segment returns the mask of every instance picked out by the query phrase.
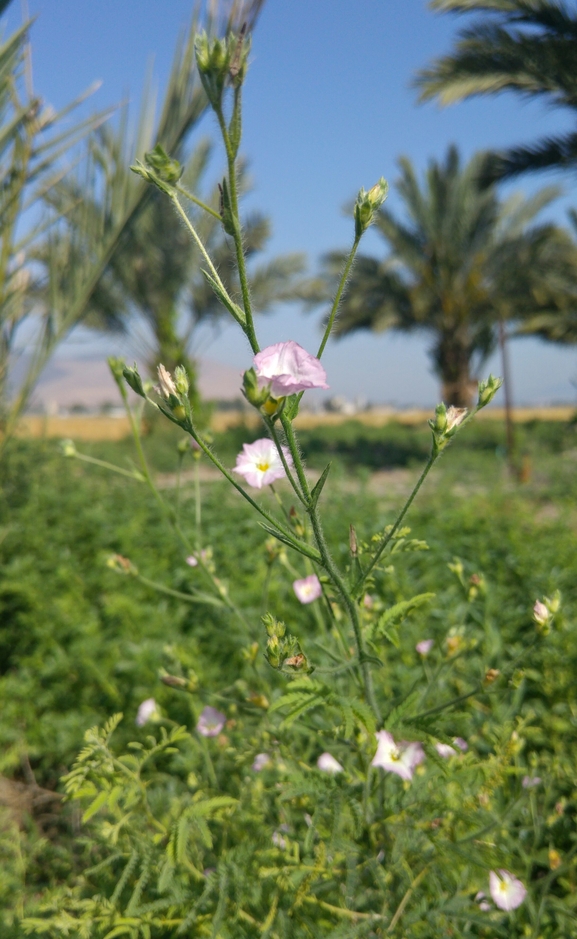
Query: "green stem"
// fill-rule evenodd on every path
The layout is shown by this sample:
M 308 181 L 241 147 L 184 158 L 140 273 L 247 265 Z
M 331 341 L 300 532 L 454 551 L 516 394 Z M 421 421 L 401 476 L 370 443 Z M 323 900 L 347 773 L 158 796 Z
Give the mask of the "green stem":
M 281 420 L 300 484 L 304 495 L 307 501 L 307 511 L 324 568 L 339 593 L 346 608 L 352 625 L 359 662 L 363 677 L 366 700 L 373 711 L 378 722 L 380 722 L 380 714 L 374 691 L 370 666 L 366 659 L 366 654 L 362 637 L 360 622 L 357 606 L 348 591 L 345 583 L 331 555 L 325 538 L 317 508 L 312 502 L 310 490 L 304 469 L 297 440 L 291 422 L 285 415 L 281 415 Z
M 203 243 L 183 208 L 176 194 L 175 192 L 171 196 L 174 206 L 186 225 L 202 255 L 208 266 L 211 275 L 221 291 L 224 297 L 226 297 L 229 303 L 229 310 L 244 331 L 246 331 L 246 325 L 241 318 L 233 312 L 235 305 L 233 301 L 230 297 Z
M 341 278 L 333 303 L 322 340 L 317 353 L 317 358 L 321 358 L 327 342 L 330 336 L 339 305 L 362 235 L 361 234 L 356 236 L 352 247 L 346 262 Z
M 215 606 L 222 608 L 228 606 L 224 602 L 214 597 L 198 592 L 189 594 L 166 587 L 137 573 L 135 578 L 145 585 L 157 591 L 162 593 L 190 603 L 202 603 Z
M 194 478 L 195 500 L 195 529 L 195 541 L 200 560 L 200 553 L 202 541 L 201 534 L 201 523 L 202 509 L 200 487 L 200 462 L 199 458 L 195 458 L 195 473 Z
M 287 477 L 299 501 L 305 506 L 307 503 L 300 490 L 292 474 L 276 429 L 272 420 L 268 418 L 264 418 L 266 425 L 270 432 L 276 447 Z
M 220 222 L 222 222 L 222 218 L 220 214 L 194 195 L 186 190 L 181 184 L 177 184 L 175 188 L 179 193 L 204 210 L 214 218 Z
M 238 188 L 236 170 L 235 154 L 232 148 L 222 109 L 220 107 L 216 112 L 226 150 L 227 158 L 231 212 L 233 227 L 233 238 L 235 246 L 237 265 L 246 320 L 245 332 L 254 353 L 258 353 L 260 349 L 255 330 L 243 244 L 239 218 L 238 197 Z
M 108 462 L 81 453 L 75 452 L 73 457 L 78 460 L 99 466 L 127 477 L 141 482 L 145 481 L 145 477 L 142 474 L 135 470 L 129 471 Z
M 426 465 L 413 490 L 391 529 L 383 537 L 369 565 L 362 575 L 354 585 L 353 594 L 357 596 L 367 578 L 378 562 L 382 554 L 394 536 L 432 467 L 440 454 L 432 452 Z

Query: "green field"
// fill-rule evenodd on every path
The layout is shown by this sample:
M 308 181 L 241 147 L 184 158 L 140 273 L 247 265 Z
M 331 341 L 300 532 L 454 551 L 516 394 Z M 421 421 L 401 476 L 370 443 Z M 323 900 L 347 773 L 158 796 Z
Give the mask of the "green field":
M 87 729 L 121 711 L 125 716 L 113 738 L 119 752 L 151 731 L 133 726 L 139 703 L 154 696 L 167 722 L 192 728 L 203 704 L 216 702 L 232 721 L 228 744 L 212 755 L 212 789 L 236 797 L 244 785 L 243 752 L 284 743 L 281 730 L 259 724 L 254 709 L 243 712 L 249 688 L 278 698 L 282 682 L 250 648 L 263 645 L 262 604 L 288 623 L 323 669 L 323 617 L 297 602 L 290 586 L 294 575 L 306 573 L 298 556 L 267 566 L 266 535 L 243 500 L 202 468 L 202 544 L 212 548 L 215 569 L 246 624 L 226 610 L 187 602 L 178 596 L 201 583 L 202 573 L 185 565 L 186 551 L 146 486 L 63 456 L 54 442 L 17 441 L 7 454 L 0 497 L 0 797 L 0 935 L 8 939 L 34 934 L 100 937 L 114 932 L 102 923 L 81 934 L 75 924 L 81 897 L 114 894 L 114 865 L 95 870 L 105 857 L 98 813 L 84 825 L 76 801 L 62 802 L 60 778 L 70 770 Z M 444 764 L 419 779 L 421 807 L 418 811 L 396 777 L 379 796 L 388 830 L 376 834 L 374 818 L 356 844 L 386 844 L 390 918 L 415 877 L 426 831 L 447 870 L 447 880 L 423 876 L 406 903 L 396 937 L 509 936 L 560 939 L 577 935 L 576 907 L 577 721 L 577 429 L 571 424 L 533 424 L 516 430 L 527 482 L 514 481 L 506 469 L 503 428 L 491 422 L 468 428 L 443 457 L 409 514 L 410 537 L 426 541 L 430 550 L 396 553 L 369 589 L 375 603 L 384 609 L 416 594 L 434 594 L 381 643 L 375 681 L 390 714 L 419 689 L 421 711 L 463 695 L 462 707 L 443 712 L 445 736 L 462 735 L 471 746 L 459 778 L 443 784 Z M 323 505 L 327 534 L 337 559 L 346 563 L 349 524 L 354 521 L 360 542 L 390 523 L 428 453 L 428 431 L 396 425 L 370 429 L 353 422 L 304 432 L 299 436 L 312 474 L 333 459 L 332 488 Z M 486 869 L 511 865 L 530 887 L 531 901 L 510 916 L 472 913 L 471 882 L 483 885 Z M 175 757 L 162 757 L 151 782 L 159 806 L 204 772 L 204 755 L 185 741 Z M 144 444 L 168 502 L 175 503 L 178 436 L 155 424 Z M 309 889 L 326 904 L 313 918 L 319 936 L 385 935 L 350 917 L 343 925 L 335 912 L 343 896 L 327 875 L 324 888 Z M 295 734 L 303 767 L 313 765 L 320 748 L 332 750 L 344 764 L 348 753 L 340 731 L 331 732 L 312 712 Z M 181 528 L 195 541 L 193 460 L 186 455 L 178 497 Z M 82 452 L 129 469 L 133 458 L 130 441 L 83 445 Z M 535 599 L 561 592 L 562 605 L 547 636 L 537 630 L 531 614 Z M 288 826 L 294 811 L 313 813 L 326 796 L 296 784 L 286 809 Z M 240 427 L 215 438 L 214 446 L 229 467 L 242 443 L 257 436 Z M 305 938 L 313 927 L 284 908 L 281 890 L 276 936 Z M 183 694 L 159 682 L 160 670 L 193 678 L 193 694 Z M 328 815 L 318 828 L 336 858 L 351 833 L 330 834 Z M 360 878 L 353 891 L 360 909 L 372 909 L 374 884 Z M 248 913 L 227 936 L 269 935 Z M 111 553 L 129 558 L 141 577 L 126 576 L 106 565 Z M 415 643 L 427 636 L 436 642 L 425 663 L 415 652 Z M 176 925 L 152 925 L 150 939 L 179 935 Z M 68 923 L 37 924 L 76 903 Z M 331 778 L 331 812 L 347 813 Z M 150 882 L 141 887 L 150 910 L 160 895 Z M 215 936 L 201 918 L 186 936 Z M 211 847 L 193 865 L 216 866 Z M 543 779 L 533 790 L 521 787 L 525 774 Z M 121 909 L 132 902 L 120 891 L 114 901 Z M 282 484 L 278 490 L 289 508 L 291 491 Z M 260 824 L 254 813 L 245 823 L 251 833 Z M 266 491 L 261 498 L 273 510 L 275 497 Z M 244 901 L 246 910 L 258 907 L 258 898 Z M 285 887 L 292 898 L 301 881 Z

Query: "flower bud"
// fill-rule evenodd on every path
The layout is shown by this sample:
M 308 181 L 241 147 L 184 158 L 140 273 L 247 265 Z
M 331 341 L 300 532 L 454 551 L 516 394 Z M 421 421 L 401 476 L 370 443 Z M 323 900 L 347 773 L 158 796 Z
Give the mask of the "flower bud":
M 182 366 L 177 366 L 175 370 L 175 380 L 176 392 L 180 395 L 188 395 L 189 389 L 189 380 L 185 368 Z
M 243 386 L 242 391 L 244 396 L 250 404 L 259 409 L 266 403 L 270 396 L 268 387 L 259 385 L 259 381 L 253 366 L 243 373 Z M 275 411 L 279 403 L 275 401 Z
M 135 393 L 142 397 L 146 397 L 141 377 L 140 377 L 136 363 L 135 363 L 133 367 L 124 366 L 121 373 L 129 386 Z
M 503 378 L 497 378 L 490 374 L 489 379 L 479 382 L 478 389 L 478 402 L 477 407 L 482 408 L 489 404 L 503 383 Z
M 536 623 L 541 626 L 545 625 L 548 621 L 550 617 L 550 612 L 546 605 L 539 600 L 536 600 L 533 609 L 533 617 Z
M 76 448 L 73 440 L 69 439 L 61 441 L 61 446 L 62 452 L 65 457 L 71 458 L 76 456 L 77 454 Z
M 362 188 L 359 192 L 354 210 L 355 226 L 355 234 L 358 239 L 362 234 L 369 227 L 373 220 L 374 214 L 382 205 L 386 198 L 388 193 L 388 183 L 382 176 L 378 183 L 376 184 L 367 192 Z
M 456 408 L 451 405 L 446 411 L 446 428 L 445 433 L 446 435 L 453 434 L 466 417 L 468 412 L 468 408 Z
M 429 420 L 429 425 L 433 431 L 434 434 L 439 435 L 443 435 L 447 428 L 447 409 L 443 402 L 435 407 L 435 416 L 434 420 Z
M 164 149 L 161 144 L 157 144 L 154 149 L 146 153 L 144 158 L 147 165 L 153 172 L 157 178 L 166 183 L 173 185 L 181 178 L 183 172 L 183 168 L 177 160 L 170 158 Z
M 274 668 L 279 668 L 281 663 L 281 656 L 282 654 L 281 643 L 276 635 L 271 635 L 267 642 L 265 655 L 270 665 Z

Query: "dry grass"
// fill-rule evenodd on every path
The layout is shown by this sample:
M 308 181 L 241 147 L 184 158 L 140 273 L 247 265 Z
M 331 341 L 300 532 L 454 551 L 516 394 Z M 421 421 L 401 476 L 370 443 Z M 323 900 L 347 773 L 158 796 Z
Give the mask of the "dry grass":
M 128 420 L 124 417 L 116 417 L 89 415 L 77 415 L 68 417 L 28 415 L 21 419 L 18 432 L 20 436 L 36 438 L 70 438 L 81 441 L 121 440 L 129 434 Z M 431 410 L 407 410 L 399 411 L 383 408 L 369 411 L 353 416 L 335 414 L 302 412 L 295 421 L 297 428 L 310 429 L 320 426 L 337 426 L 351 420 L 373 427 L 379 427 L 394 422 L 406 425 L 424 425 L 427 419 L 431 417 Z M 536 408 L 516 408 L 513 413 L 515 422 L 524 423 L 536 420 L 545 421 L 569 421 L 576 411 L 570 406 Z M 258 426 L 260 420 L 257 414 L 238 411 L 215 412 L 212 421 L 212 428 L 216 433 L 244 423 L 248 427 Z M 492 408 L 479 414 L 479 419 L 493 421 L 504 421 L 504 412 L 503 408 Z

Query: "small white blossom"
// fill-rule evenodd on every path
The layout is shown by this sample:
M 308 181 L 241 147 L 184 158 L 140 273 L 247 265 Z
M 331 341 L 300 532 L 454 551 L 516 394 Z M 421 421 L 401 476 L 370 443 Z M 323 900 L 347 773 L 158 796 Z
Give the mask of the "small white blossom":
M 489 875 L 491 896 L 497 907 L 503 910 L 508 911 L 515 909 L 522 904 L 526 896 L 527 891 L 523 883 L 507 870 L 500 869 L 496 872 L 491 870 Z
M 343 767 L 330 753 L 324 752 L 319 757 L 317 761 L 317 766 L 320 771 L 332 774 L 337 774 L 343 772 Z

